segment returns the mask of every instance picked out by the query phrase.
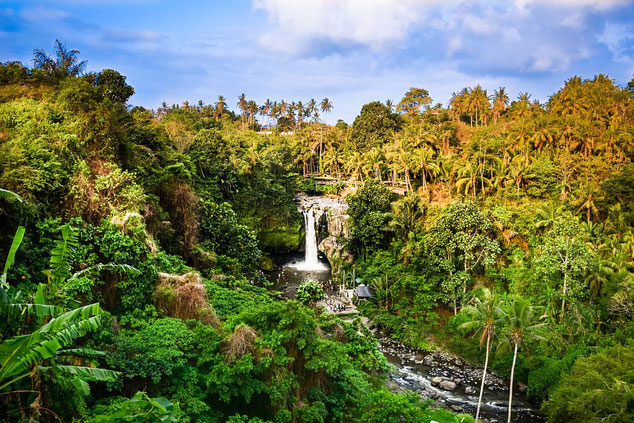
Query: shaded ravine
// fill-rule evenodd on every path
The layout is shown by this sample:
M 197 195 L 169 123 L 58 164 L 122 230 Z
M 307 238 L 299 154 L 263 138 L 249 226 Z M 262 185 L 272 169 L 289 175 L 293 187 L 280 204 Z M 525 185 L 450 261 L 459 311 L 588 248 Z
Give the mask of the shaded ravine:
M 380 338 L 380 349 L 394 368 L 389 380 L 396 383 L 399 387 L 413 391 L 422 397 L 434 399 L 438 405 L 456 412 L 463 412 L 474 415 L 477 405 L 482 369 L 470 365 L 459 357 L 441 352 L 425 353 L 398 343 L 389 338 Z M 481 419 L 487 422 L 506 422 L 508 407 L 508 387 L 506 381 L 492 374 L 488 374 L 480 413 Z M 512 423 L 542 423 L 544 419 L 538 410 L 527 401 L 523 393 L 518 392 L 513 399 Z

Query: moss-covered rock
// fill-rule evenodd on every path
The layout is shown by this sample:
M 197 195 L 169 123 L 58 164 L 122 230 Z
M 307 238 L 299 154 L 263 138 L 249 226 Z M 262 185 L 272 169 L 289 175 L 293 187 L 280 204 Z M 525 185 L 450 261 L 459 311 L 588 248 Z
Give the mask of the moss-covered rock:
M 300 251 L 302 249 L 304 241 L 304 231 L 301 225 L 297 225 L 294 227 L 280 227 L 272 229 L 266 229 L 259 232 L 258 237 L 262 249 L 268 252 L 283 253 Z
M 265 271 L 272 271 L 275 269 L 275 265 L 273 261 L 270 257 L 266 256 L 262 256 L 262 257 L 260 261 L 260 268 Z

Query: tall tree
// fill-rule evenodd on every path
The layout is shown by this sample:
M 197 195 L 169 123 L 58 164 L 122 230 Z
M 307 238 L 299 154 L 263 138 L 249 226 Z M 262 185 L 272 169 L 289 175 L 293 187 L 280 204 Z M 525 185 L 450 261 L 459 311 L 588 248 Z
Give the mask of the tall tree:
M 501 318 L 504 328 L 501 341 L 499 347 L 507 346 L 511 347 L 513 351 L 513 357 L 509 387 L 509 399 L 507 423 L 511 423 L 514 374 L 518 350 L 520 346 L 529 340 L 544 340 L 540 333 L 545 323 L 536 323 L 535 312 L 535 308 L 526 300 L 520 297 L 514 297 L 508 306 L 500 308 L 501 312 Z
M 333 105 L 331 101 L 327 98 L 325 98 L 321 101 L 320 106 L 320 108 L 323 113 L 327 115 L 328 114 L 332 111 L 333 107 Z
M 500 302 L 499 297 L 488 289 L 484 288 L 481 297 L 476 297 L 474 306 L 466 306 L 462 310 L 470 319 L 459 327 L 468 331 L 474 331 L 476 335 L 480 334 L 480 347 L 486 342 L 486 353 L 485 362 L 482 375 L 480 391 L 475 419 L 476 423 L 479 417 L 485 382 L 486 373 L 488 365 L 491 342 L 495 338 L 497 330 L 501 327 L 501 317 L 503 313 L 500 307 Z
M 432 102 L 432 99 L 429 95 L 428 91 L 424 89 L 412 87 L 407 92 L 398 104 L 397 103 L 396 111 L 401 113 L 405 113 L 409 115 L 416 115 L 420 114 L 421 107 L 426 106 Z

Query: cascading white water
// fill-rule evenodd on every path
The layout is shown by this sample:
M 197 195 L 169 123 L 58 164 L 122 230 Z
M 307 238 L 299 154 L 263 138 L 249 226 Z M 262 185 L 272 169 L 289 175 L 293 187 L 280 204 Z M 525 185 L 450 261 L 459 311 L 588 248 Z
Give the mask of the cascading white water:
M 304 263 L 308 266 L 316 266 L 319 264 L 316 234 L 315 223 L 315 217 L 314 212 L 312 208 L 303 211 L 304 216 L 306 237 L 305 242 L 305 258 Z
M 318 247 L 316 233 L 316 222 L 314 210 L 311 207 L 303 211 L 305 227 L 305 257 L 303 262 L 297 263 L 292 266 L 297 269 L 306 271 L 315 270 L 322 270 L 328 267 L 319 261 L 318 254 Z

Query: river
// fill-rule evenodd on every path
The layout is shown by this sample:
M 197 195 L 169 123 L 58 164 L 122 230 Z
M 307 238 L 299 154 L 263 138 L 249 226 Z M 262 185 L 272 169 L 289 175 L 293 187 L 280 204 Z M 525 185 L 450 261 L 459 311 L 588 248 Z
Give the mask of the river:
M 475 415 L 482 372 L 480 368 L 473 367 L 458 357 L 449 355 L 442 352 L 424 353 L 398 343 L 388 338 L 379 338 L 381 350 L 393 367 L 390 378 L 398 387 L 418 393 L 421 397 L 434 399 L 438 405 L 456 412 L 462 412 Z M 318 209 L 318 218 L 315 218 L 315 208 L 324 201 L 310 202 L 304 201 L 300 207 L 304 217 L 306 237 L 304 253 L 295 253 L 273 256 L 276 269 L 266 275 L 273 284 L 273 290 L 281 292 L 284 298 L 295 298 L 297 286 L 308 279 L 325 283 L 330 280 L 331 270 L 328 261 L 318 249 L 317 231 L 318 219 L 323 211 Z M 488 376 L 481 408 L 481 418 L 487 422 L 505 422 L 508 403 L 508 388 L 504 380 L 492 374 Z M 544 421 L 540 413 L 526 399 L 525 394 L 518 389 L 513 400 L 512 423 L 540 423 Z

